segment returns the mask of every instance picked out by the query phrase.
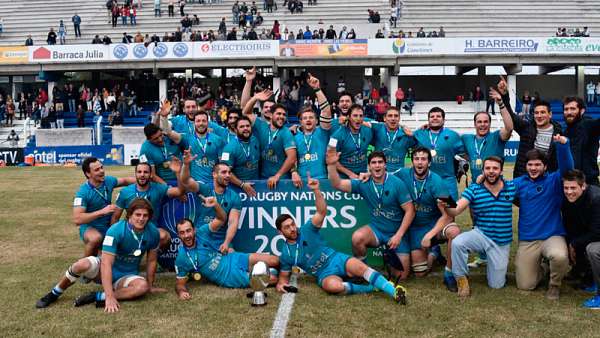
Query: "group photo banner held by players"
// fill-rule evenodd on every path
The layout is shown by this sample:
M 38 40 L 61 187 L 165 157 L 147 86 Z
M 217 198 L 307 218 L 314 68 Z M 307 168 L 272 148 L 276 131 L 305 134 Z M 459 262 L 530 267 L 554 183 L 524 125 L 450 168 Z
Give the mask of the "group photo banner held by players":
M 267 180 L 264 181 L 256 181 L 254 187 L 257 193 L 257 197 L 250 197 L 243 192 L 240 193 L 242 208 L 240 215 L 240 224 L 233 242 L 235 249 L 242 252 L 266 252 L 279 255 L 283 248 L 284 238 L 279 235 L 275 226 L 275 219 L 282 214 L 288 214 L 292 215 L 298 226 L 303 226 L 316 212 L 314 193 L 305 187 L 298 189 L 294 186 L 291 180 L 282 180 L 278 182 L 276 190 L 267 189 Z M 345 193 L 332 188 L 327 179 L 320 180 L 321 188 L 328 205 L 328 215 L 324 222 L 321 233 L 329 246 L 344 253 L 351 254 L 351 237 L 353 232 L 364 225 L 368 224 L 370 219 L 369 208 L 360 195 Z

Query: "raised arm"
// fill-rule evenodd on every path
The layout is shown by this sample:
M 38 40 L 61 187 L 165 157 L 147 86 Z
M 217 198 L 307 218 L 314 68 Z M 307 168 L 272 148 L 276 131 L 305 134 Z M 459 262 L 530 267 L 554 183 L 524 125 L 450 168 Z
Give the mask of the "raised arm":
M 500 136 L 503 141 L 507 141 L 510 139 L 512 132 L 514 128 L 513 121 L 511 115 L 502 100 L 501 94 L 496 90 L 492 88 L 489 93 L 489 96 L 494 99 L 495 102 L 499 105 L 500 111 L 503 121 L 504 127 L 500 131 Z
M 452 217 L 456 217 L 466 210 L 470 203 L 466 198 L 460 198 L 457 204 L 456 208 L 446 208 L 448 215 Z
M 569 140 L 564 136 L 559 135 L 561 134 L 557 134 L 553 136 L 553 140 L 556 144 L 557 154 L 557 160 L 561 176 L 570 170 L 574 169 L 574 162 L 570 148 Z
M 337 166 L 339 159 L 340 153 L 338 153 L 334 147 L 328 147 L 326 155 L 326 160 L 328 173 L 328 177 L 332 186 L 336 189 L 346 192 L 351 193 L 352 187 L 351 180 L 347 179 L 341 179 L 337 170 Z
M 253 125 L 257 117 L 253 112 L 253 108 L 257 101 L 259 101 L 263 102 L 269 99 L 273 94 L 274 93 L 270 90 L 266 89 L 261 92 L 257 93 L 248 100 L 248 101 L 243 107 L 242 113 L 248 117 L 251 121 Z
M 318 179 L 311 178 L 310 174 L 311 173 L 307 172 L 307 185 L 313 192 L 315 196 L 315 200 L 316 212 L 313 216 L 311 221 L 314 226 L 318 228 L 321 228 L 327 214 L 327 204 L 320 190 L 320 183 Z
M 250 100 L 252 88 L 253 80 L 255 79 L 256 75 L 256 68 L 254 65 L 252 68 L 246 71 L 245 76 L 246 81 L 245 82 L 242 93 L 240 103 L 241 107 L 245 107 L 246 103 Z
M 320 87 L 320 80 L 309 73 L 307 81 L 308 85 L 312 88 L 315 94 L 321 112 L 320 117 L 320 122 L 321 128 L 328 131 L 331 127 L 332 118 L 331 109 L 330 105 L 324 93 Z
M 187 191 L 198 192 L 200 188 L 198 182 L 197 182 L 191 178 L 190 171 L 191 162 L 197 157 L 197 155 L 192 155 L 190 148 L 184 150 L 183 163 L 181 166 L 181 171 L 178 184 L 180 182 Z

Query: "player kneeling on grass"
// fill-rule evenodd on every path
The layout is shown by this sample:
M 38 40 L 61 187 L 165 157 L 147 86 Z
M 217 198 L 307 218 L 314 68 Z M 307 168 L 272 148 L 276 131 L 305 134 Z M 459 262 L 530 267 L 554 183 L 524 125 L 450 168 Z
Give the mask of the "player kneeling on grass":
M 215 197 L 204 198 L 203 205 L 207 208 L 214 208 L 216 217 L 209 224 L 205 224 L 196 229 L 190 219 L 182 219 L 177 224 L 178 235 L 182 242 L 175 263 L 177 281 L 176 282 L 176 290 L 178 297 L 182 300 L 187 300 L 192 297 L 185 286 L 190 275 L 195 280 L 200 280 L 202 275 L 211 282 L 219 286 L 230 288 L 246 288 L 250 286 L 250 272 L 255 264 L 261 261 L 265 262 L 268 266 L 274 269 L 279 267 L 279 261 L 278 257 L 266 254 L 232 252 L 223 254 L 211 244 L 211 235 L 219 230 L 227 218 L 225 211 L 217 202 Z M 275 285 L 276 278 L 270 282 Z
M 157 264 L 157 251 L 159 244 L 159 233 L 155 225 L 148 221 L 152 218 L 153 210 L 150 202 L 142 198 L 137 198 L 130 203 L 127 212 L 127 219 L 118 222 L 111 226 L 107 232 L 103 242 L 101 257 L 88 256 L 79 260 L 69 267 L 61 281 L 46 295 L 36 302 L 36 308 L 44 308 L 56 301 L 63 292 L 80 278 L 85 282 L 93 280 L 102 283 L 103 292 L 92 292 L 78 297 L 75 301 L 75 306 L 80 306 L 96 302 L 96 307 L 104 307 L 106 312 L 117 312 L 120 306 L 118 300 L 128 300 L 138 298 L 150 292 L 163 292 L 167 290 L 152 286 L 154 281 Z M 139 266 L 145 252 L 147 255 L 147 278 L 140 276 Z
M 300 269 L 317 278 L 318 285 L 328 293 L 339 294 L 369 293 L 377 289 L 382 291 L 398 302 L 405 304 L 405 290 L 401 285 L 396 285 L 384 278 L 381 274 L 357 259 L 335 251 L 331 248 L 327 247 L 326 243 L 319 233 L 327 214 L 327 204 L 319 188 L 319 181 L 311 178 L 308 173 L 307 186 L 314 192 L 316 208 L 316 214 L 308 221 L 299 230 L 290 214 L 280 215 L 276 220 L 276 227 L 286 240 L 280 259 L 281 263 L 281 271 L 277 285 L 277 290 L 285 293 L 289 287 L 288 282 L 292 270 L 296 271 Z M 342 278 L 348 277 L 362 277 L 370 284 L 361 285 L 344 282 Z

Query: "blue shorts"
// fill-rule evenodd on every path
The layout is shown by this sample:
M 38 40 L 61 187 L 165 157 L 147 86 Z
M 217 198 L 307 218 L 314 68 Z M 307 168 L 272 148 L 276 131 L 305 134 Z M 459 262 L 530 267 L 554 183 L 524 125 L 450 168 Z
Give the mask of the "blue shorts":
M 455 177 L 445 177 L 447 178 L 443 178 L 444 184 L 448 191 L 451 197 L 456 201 L 458 201 L 458 192 L 457 181 Z
M 368 225 L 368 226 L 371 230 L 375 236 L 377 241 L 377 246 L 381 246 L 382 245 L 387 244 L 390 239 L 390 238 L 394 236 L 396 232 L 389 233 L 381 231 L 374 226 L 372 225 Z M 396 247 L 396 252 L 399 253 L 400 246 Z
M 220 264 L 228 264 L 229 268 L 229 272 L 225 280 L 219 281 L 215 281 L 217 285 L 228 288 L 246 288 L 250 286 L 249 258 L 250 254 L 246 253 L 233 252 L 223 256 L 223 260 Z
M 104 237 L 109 227 L 104 227 L 100 228 L 90 225 L 84 224 L 86 225 L 80 225 L 79 228 L 79 236 L 82 241 L 84 241 L 84 235 L 88 228 L 93 228 L 96 230 Z
M 417 250 L 422 248 L 421 243 L 423 238 L 432 228 L 428 226 L 420 226 L 414 227 L 410 226 L 408 230 L 403 237 L 401 242 L 397 251 L 398 252 L 403 255 L 409 255 L 412 251 Z
M 336 252 L 330 256 L 325 265 L 318 273 L 316 276 L 318 285 L 322 288 L 322 283 L 325 278 L 335 275 L 343 278 L 347 276 L 346 269 L 346 262 L 352 257 L 342 253 Z

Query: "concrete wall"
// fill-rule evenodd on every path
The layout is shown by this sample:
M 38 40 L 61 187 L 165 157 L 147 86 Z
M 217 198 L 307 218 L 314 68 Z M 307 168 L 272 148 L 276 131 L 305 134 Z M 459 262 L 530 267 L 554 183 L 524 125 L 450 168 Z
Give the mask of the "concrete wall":
M 38 129 L 36 132 L 36 146 L 40 147 L 47 146 L 57 146 L 92 145 L 92 128 L 69 128 L 67 129 Z

